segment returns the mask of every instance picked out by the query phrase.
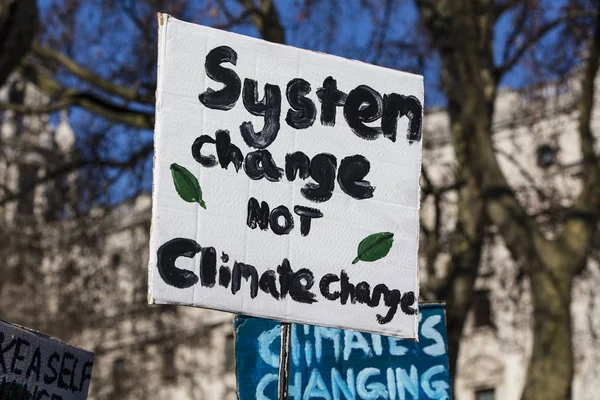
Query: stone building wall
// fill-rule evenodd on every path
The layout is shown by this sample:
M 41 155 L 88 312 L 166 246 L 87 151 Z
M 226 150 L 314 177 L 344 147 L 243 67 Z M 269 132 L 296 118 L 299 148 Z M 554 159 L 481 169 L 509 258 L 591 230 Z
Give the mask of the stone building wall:
M 98 208 L 79 218 L 68 207 L 77 191 L 43 184 L 21 206 L 18 201 L 1 208 L 4 270 L 9 277 L 0 282 L 0 315 L 5 319 L 47 332 L 73 344 L 94 351 L 96 358 L 91 388 L 91 399 L 236 399 L 235 389 L 232 314 L 193 308 L 147 304 L 148 239 L 151 199 L 147 194 L 112 208 Z M 518 271 L 501 239 L 492 228 L 486 241 L 475 303 L 468 317 L 461 348 L 456 386 L 457 398 L 461 400 L 520 399 L 531 345 L 528 282 Z M 519 197 L 533 213 L 549 203 L 568 206 L 578 192 L 580 175 L 576 115 L 572 110 L 577 97 L 577 88 L 568 86 L 548 87 L 520 93 L 507 91 L 500 94 L 496 108 L 494 135 L 501 165 Z M 60 163 L 72 157 L 75 138 L 65 118 L 52 124 L 45 116 L 18 118 L 6 111 L 0 122 L 0 184 L 15 192 L 26 181 L 23 174 L 31 173 L 38 177 L 53 163 Z M 600 331 L 600 298 L 596 289 L 600 284 L 599 248 L 594 250 L 587 268 L 576 281 L 572 306 L 576 369 L 573 391 L 573 400 L 595 399 L 594 387 L 600 376 L 600 348 L 597 337 Z M 423 162 L 436 184 L 452 183 L 455 164 L 446 112 L 440 110 L 428 112 L 425 119 Z M 0 99 L 22 95 L 22 101 L 35 101 L 39 93 L 12 82 L 0 92 Z M 451 233 L 455 218 L 454 196 L 450 193 L 444 200 L 443 228 Z M 425 223 L 433 223 L 432 203 L 424 202 L 421 213 Z M 65 183 L 67 188 L 76 188 L 77 176 L 71 174 Z M 600 132 L 600 117 L 594 113 L 593 132 Z M 438 267 L 442 271 L 447 258 L 442 256 Z M 427 274 L 421 271 L 422 286 L 426 286 Z
M 496 104 L 493 136 L 499 162 L 509 182 L 527 211 L 533 214 L 540 213 L 539 219 L 546 235 L 551 238 L 560 227 L 545 223 L 541 211 L 550 207 L 558 208 L 571 206 L 581 187 L 580 156 L 576 108 L 578 88 L 571 82 L 560 84 L 540 87 L 521 92 L 507 91 L 501 93 Z M 476 282 L 476 299 L 468 316 L 461 345 L 456 382 L 456 395 L 459 400 L 519 400 L 524 386 L 528 360 L 532 344 L 531 329 L 531 309 L 528 288 L 529 283 L 512 259 L 502 239 L 492 226 L 487 239 L 480 268 L 480 276 Z M 576 364 L 573 391 L 573 400 L 591 400 L 598 398 L 594 384 L 600 377 L 598 336 L 600 325 L 599 300 L 596 288 L 600 285 L 599 249 L 597 247 L 590 256 L 587 268 L 575 281 L 571 309 Z M 455 164 L 450 139 L 448 116 L 442 109 L 426 114 L 425 122 L 423 163 L 437 182 L 446 184 L 452 181 L 452 171 Z M 443 205 L 445 216 L 443 224 L 450 231 L 455 223 L 454 197 L 449 195 Z M 600 141 L 600 102 L 597 95 L 592 130 Z M 427 223 L 432 223 L 434 205 L 425 202 L 421 213 Z M 426 285 L 426 272 L 422 271 L 422 284 Z

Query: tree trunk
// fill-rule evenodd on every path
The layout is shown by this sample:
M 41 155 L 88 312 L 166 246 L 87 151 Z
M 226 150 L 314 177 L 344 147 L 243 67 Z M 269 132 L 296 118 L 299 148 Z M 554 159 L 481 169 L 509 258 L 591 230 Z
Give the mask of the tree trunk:
M 570 310 L 571 298 L 572 278 L 570 272 L 572 268 L 568 265 L 563 265 L 569 260 L 562 260 L 561 264 L 543 267 L 535 268 L 535 272 L 531 276 L 531 288 L 533 307 L 533 347 L 527 374 L 527 381 L 521 400 L 562 400 L 571 399 L 571 384 L 573 376 L 573 366 L 574 362 L 572 345 L 571 314 Z
M 451 123 L 451 138 L 457 162 L 457 180 L 463 184 L 458 191 L 457 212 L 457 224 L 452 237 L 451 259 L 445 285 L 435 294 L 447 303 L 448 348 L 452 382 L 457 372 L 457 363 L 461 338 L 466 316 L 472 304 L 475 280 L 478 274 L 485 226 L 484 200 L 479 187 L 482 170 L 476 160 L 489 155 L 481 153 L 474 143 L 477 137 L 489 135 L 497 84 L 492 73 L 493 59 L 489 44 L 493 36 L 489 18 L 479 15 L 480 26 L 473 23 L 478 9 L 471 0 L 447 0 L 436 2 L 417 2 L 423 22 L 430 32 L 432 41 L 440 56 L 442 83 L 448 102 L 448 111 Z
M 453 398 L 455 398 L 454 393 L 454 385 L 457 368 L 457 364 L 463 330 L 465 322 L 466 316 L 470 308 L 473 295 L 473 286 L 475 275 L 469 272 L 465 272 L 460 277 L 456 277 L 451 283 L 450 293 L 438 297 L 446 302 L 447 332 L 449 365 L 451 377 Z
M 0 86 L 4 85 L 6 80 L 10 74 L 18 65 L 23 57 L 28 51 L 33 41 L 38 28 L 38 15 L 37 4 L 35 0 L 0 0 Z
M 457 225 L 452 239 L 451 258 L 445 283 L 436 293 L 437 298 L 446 301 L 449 364 L 451 375 L 451 380 L 453 383 L 457 369 L 457 363 L 464 323 L 472 302 L 474 290 L 474 283 L 478 273 L 483 243 L 484 224 L 483 215 L 483 205 L 474 180 L 470 179 L 458 192 L 458 205 Z M 467 177 L 469 171 L 463 171 L 460 175 Z

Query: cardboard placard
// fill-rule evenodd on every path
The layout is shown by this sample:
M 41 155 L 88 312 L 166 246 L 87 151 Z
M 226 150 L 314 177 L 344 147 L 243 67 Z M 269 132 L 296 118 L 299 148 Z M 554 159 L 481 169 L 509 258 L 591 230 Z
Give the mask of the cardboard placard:
M 78 400 L 87 399 L 93 365 L 94 354 L 88 351 L 76 348 L 44 334 L 0 320 L 0 400 L 16 399 L 55 400 Z
M 305 325 L 292 324 L 289 385 L 289 400 L 316 399 L 343 400 L 366 399 L 399 399 L 446 400 L 450 399 L 450 379 L 444 306 L 440 304 L 420 304 L 419 342 L 351 331 Z M 277 322 L 258 318 L 238 316 L 235 321 L 236 370 L 239 400 L 277 400 L 277 390 L 280 341 L 280 326 Z
M 319 53 L 307 51 L 182 22 L 163 14 L 159 16 L 159 55 L 156 122 L 152 230 L 150 243 L 149 302 L 198 306 L 287 321 L 353 329 L 416 339 L 418 286 L 417 250 L 423 85 L 423 77 Z

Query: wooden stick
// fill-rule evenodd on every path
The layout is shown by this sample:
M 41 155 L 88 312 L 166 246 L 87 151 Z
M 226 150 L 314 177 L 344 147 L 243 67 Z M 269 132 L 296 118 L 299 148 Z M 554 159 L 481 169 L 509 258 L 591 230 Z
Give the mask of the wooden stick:
M 281 328 L 281 334 L 280 357 L 278 379 L 278 400 L 288 400 L 289 374 L 289 366 L 291 334 L 291 324 L 283 322 L 280 324 Z

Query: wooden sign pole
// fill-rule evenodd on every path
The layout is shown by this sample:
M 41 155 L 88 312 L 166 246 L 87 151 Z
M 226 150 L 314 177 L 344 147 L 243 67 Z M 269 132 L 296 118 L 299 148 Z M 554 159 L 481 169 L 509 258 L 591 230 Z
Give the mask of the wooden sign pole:
M 280 356 L 278 378 L 278 400 L 288 400 L 289 375 L 290 358 L 291 328 L 291 323 L 281 322 L 280 327 L 281 333 Z

